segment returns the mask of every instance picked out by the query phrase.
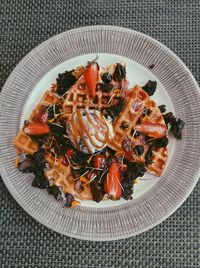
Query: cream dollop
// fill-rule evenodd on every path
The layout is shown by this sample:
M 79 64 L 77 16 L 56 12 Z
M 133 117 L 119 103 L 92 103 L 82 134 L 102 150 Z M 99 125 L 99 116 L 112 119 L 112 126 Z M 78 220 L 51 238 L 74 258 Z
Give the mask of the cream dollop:
M 111 120 L 110 118 L 106 119 L 98 110 L 82 110 L 81 109 L 73 113 L 70 119 L 67 124 L 67 133 L 71 141 L 78 150 L 87 154 L 92 154 L 101 150 L 107 145 L 109 139 L 113 137 L 113 130 Z

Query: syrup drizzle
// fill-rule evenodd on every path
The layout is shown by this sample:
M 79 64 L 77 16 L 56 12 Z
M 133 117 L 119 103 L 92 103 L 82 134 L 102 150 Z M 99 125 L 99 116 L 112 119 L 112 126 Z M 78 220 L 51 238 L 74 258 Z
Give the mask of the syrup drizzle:
M 109 128 L 102 114 L 98 114 L 94 109 L 92 114 L 86 110 L 84 110 L 84 116 L 83 114 L 83 110 L 78 110 L 77 109 L 76 114 L 72 115 L 71 122 L 72 128 L 71 126 L 70 132 L 72 138 L 75 144 L 76 148 L 80 150 L 81 146 L 80 142 L 78 142 L 79 136 L 81 139 L 81 141 L 86 148 L 87 148 L 88 152 L 92 153 L 90 147 L 91 145 L 97 149 L 100 149 L 110 142 L 109 132 Z M 93 134 L 89 131 L 88 127 L 88 123 L 94 130 Z M 93 119 L 91 118 L 94 117 Z

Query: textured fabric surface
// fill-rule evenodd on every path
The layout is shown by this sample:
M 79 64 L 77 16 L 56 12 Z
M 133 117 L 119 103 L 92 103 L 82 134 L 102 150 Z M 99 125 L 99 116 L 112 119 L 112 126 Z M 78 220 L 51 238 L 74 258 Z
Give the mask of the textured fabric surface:
M 198 248 L 199 236 L 199 219 L 200 203 L 198 198 L 199 188 L 199 183 L 188 199 L 173 215 L 160 225 L 145 233 L 129 239 L 110 242 L 94 242 L 82 241 L 66 237 L 53 232 L 38 223 L 25 213 L 18 204 L 14 201 L 0 179 L 0 267 L 114 267 L 177 267 L 183 268 L 187 267 L 196 268 L 200 260 Z M 86 25 L 101 24 L 108 24 L 122 26 L 143 32 L 159 40 L 175 52 L 186 63 L 200 84 L 200 49 L 200 34 L 198 28 L 200 21 L 200 1 L 152 1 L 148 0 L 136 1 L 127 0 L 97 1 L 77 0 L 72 2 L 68 0 L 46 1 L 36 1 L 20 0 L 10 1 L 2 0 L 0 8 L 1 19 L 0 46 L 1 61 L 0 68 L 0 82 L 2 87 L 9 74 L 19 61 L 35 46 L 52 36 L 65 30 Z

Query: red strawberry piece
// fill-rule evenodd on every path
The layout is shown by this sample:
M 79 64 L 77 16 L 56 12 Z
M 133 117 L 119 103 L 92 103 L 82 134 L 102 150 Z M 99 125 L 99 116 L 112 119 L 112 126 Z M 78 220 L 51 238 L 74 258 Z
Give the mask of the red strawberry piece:
M 105 162 L 105 157 L 104 156 L 99 154 L 100 155 L 95 155 L 93 158 L 93 166 L 96 168 L 102 168 L 104 166 Z
M 131 162 L 135 161 L 137 156 L 139 155 L 135 152 L 136 145 L 137 146 L 142 146 L 143 148 L 144 144 L 141 141 L 135 138 L 124 137 L 124 138 L 121 143 L 123 150 L 124 148 L 124 153 L 125 153 L 124 155 L 127 160 Z
M 26 124 L 24 128 L 24 132 L 29 135 L 37 136 L 41 136 L 49 133 L 50 131 L 50 129 L 48 125 L 44 123 L 38 122 L 31 122 L 27 124 Z
M 46 112 L 44 108 L 40 108 L 38 112 L 34 117 L 33 115 L 32 121 L 45 123 L 46 122 L 48 118 L 48 114 L 47 111 Z
M 141 110 L 142 106 L 143 106 L 143 102 L 141 100 L 137 99 L 135 99 L 132 104 L 132 108 L 133 112 L 137 112 L 137 111 Z
M 115 160 L 116 161 L 112 162 L 109 168 L 108 172 L 107 177 L 104 184 L 104 189 L 105 193 L 107 193 L 111 199 L 116 200 L 120 198 L 122 194 L 122 188 L 120 182 L 120 176 L 119 165 L 117 161 Z
M 94 98 L 96 94 L 96 86 L 98 79 L 98 64 L 95 62 L 91 62 L 91 63 L 87 65 L 85 73 L 85 80 L 87 85 L 89 89 L 90 95 L 93 99 Z
M 131 161 L 135 160 L 133 152 L 133 147 L 134 145 L 129 137 L 125 137 L 122 141 L 121 145 L 125 152 L 125 156 L 127 160 Z
M 48 113 L 45 111 L 41 110 L 38 114 L 35 121 L 42 122 L 43 123 L 47 122 L 48 117 Z
M 161 138 L 165 136 L 166 136 L 167 127 L 165 125 L 153 123 L 142 123 L 144 124 L 140 124 L 135 126 L 135 130 L 139 132 L 147 135 L 151 137 L 157 138 Z
M 75 154 L 75 153 L 74 149 L 70 148 L 68 148 L 64 156 L 63 163 L 63 164 L 68 165 L 69 165 L 70 162 Z
M 75 154 L 75 152 L 72 148 L 68 148 L 65 154 L 68 158 L 72 158 Z

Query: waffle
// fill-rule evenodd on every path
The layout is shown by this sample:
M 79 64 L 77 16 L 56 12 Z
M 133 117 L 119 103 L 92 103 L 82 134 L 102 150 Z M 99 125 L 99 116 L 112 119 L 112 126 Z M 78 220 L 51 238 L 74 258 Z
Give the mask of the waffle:
M 71 178 L 71 171 L 69 168 L 70 172 L 67 174 L 62 173 L 59 169 L 55 168 L 52 168 L 45 172 L 45 176 L 49 181 L 53 182 L 54 185 L 59 186 L 61 187 L 64 193 L 70 192 L 69 191 L 69 185 L 71 185 L 73 181 L 73 175 Z
M 37 117 L 41 111 L 42 111 L 47 107 L 58 103 L 60 100 L 57 96 L 50 91 L 47 90 L 44 94 L 41 100 L 40 101 L 36 106 L 32 112 L 29 118 L 29 121 L 34 121 Z
M 134 138 L 134 132 L 135 134 L 134 128 L 136 125 L 139 118 L 141 122 L 139 123 L 144 123 L 144 122 L 161 124 L 165 125 L 164 119 L 157 105 L 154 101 L 150 99 L 148 95 L 143 89 L 137 86 L 132 89 L 125 106 L 122 112 L 119 116 L 114 123 L 114 129 L 115 135 L 113 144 L 119 147 L 124 137 L 129 137 L 135 145 L 136 143 L 137 145 L 139 137 Z M 167 152 L 167 148 L 156 148 L 153 153 L 152 159 L 153 163 L 147 167 L 149 172 L 159 176 L 161 175 L 165 165 L 167 158 L 168 153 Z M 140 162 L 146 162 L 144 157 L 149 146 L 141 143 L 144 147 L 144 155 L 139 156 L 134 155 L 135 161 Z M 141 115 L 145 107 L 151 110 L 151 113 L 141 118 Z
M 121 141 L 127 136 L 131 138 L 132 138 L 134 130 L 134 127 L 143 110 L 145 106 L 145 103 L 149 100 L 149 96 L 148 95 L 143 89 L 138 86 L 137 86 L 132 89 L 130 93 L 127 101 L 120 115 L 115 121 L 113 126 L 115 133 L 115 140 L 117 143 Z
M 14 146 L 18 149 L 22 150 L 23 152 L 27 154 L 31 154 L 31 155 L 35 153 L 38 149 L 38 144 L 37 142 L 32 140 L 29 136 L 24 133 L 22 129 L 15 138 L 13 142 Z
M 110 92 L 103 92 L 100 90 L 96 91 L 96 95 L 94 100 L 90 99 L 87 88 L 85 87 L 84 83 L 84 79 L 82 76 L 73 87 L 66 93 L 64 102 L 63 103 L 63 113 L 64 111 L 66 117 L 68 118 L 78 109 L 96 109 L 101 111 L 105 108 L 118 104 L 121 99 L 121 96 L 119 96 L 119 92 L 115 90 L 113 90 Z
M 63 173 L 64 174 L 68 175 L 70 173 L 71 169 L 71 167 L 67 164 L 64 163 L 64 157 L 62 156 L 60 156 L 56 158 L 55 157 L 52 153 L 48 152 L 45 153 L 45 158 L 47 162 L 48 162 L 50 166 L 56 168 L 58 171 Z
M 160 111 L 160 110 L 157 105 L 154 100 L 148 99 L 150 100 L 146 101 L 145 107 L 151 110 L 151 113 L 147 116 L 145 116 L 145 117 L 141 119 L 141 123 L 153 123 L 165 125 L 165 122 L 163 116 Z
M 152 159 L 153 163 L 152 164 L 147 166 L 147 171 L 154 174 L 158 176 L 161 176 L 167 161 L 168 155 L 168 151 L 167 147 L 163 147 L 165 148 L 156 148 L 153 150 L 153 154 Z M 141 120 L 142 123 L 146 122 L 151 123 L 155 123 L 165 125 L 165 122 L 163 116 L 160 111 L 160 110 L 157 105 L 153 100 L 149 100 L 146 104 L 146 107 L 151 110 L 151 111 L 150 115 L 147 116 L 142 119 Z
M 92 196 L 89 184 L 83 187 L 85 189 L 80 192 L 76 191 L 74 187 L 75 181 L 75 179 L 72 173 L 71 167 L 72 166 L 63 164 L 63 159 L 65 159 L 61 156 L 59 156 L 56 160 L 52 153 L 46 153 L 45 156 L 46 161 L 48 162 L 51 168 L 51 169 L 45 172 L 45 175 L 49 181 L 50 180 L 54 184 L 61 187 L 63 192 L 65 193 L 69 193 L 82 200 L 86 199 L 88 200 L 92 200 Z
M 67 174 L 62 173 L 61 171 L 56 168 L 52 168 L 49 170 L 45 172 L 45 174 L 46 178 L 50 181 L 53 181 L 53 184 L 57 186 L 60 186 L 63 192 L 65 193 L 69 193 L 82 200 L 92 200 L 92 196 L 89 184 L 83 187 L 85 189 L 80 192 L 76 191 L 74 187 L 75 182 L 72 172 L 71 174 L 71 169 L 69 165 L 69 173 Z
M 147 166 L 147 171 L 154 174 L 158 176 L 162 176 L 161 175 L 166 164 L 167 159 L 168 155 L 168 151 L 166 147 L 162 148 L 156 148 L 153 150 L 153 154 L 152 159 L 153 163 Z
M 80 66 L 76 68 L 72 73 L 72 76 L 73 74 L 76 78 L 77 79 L 82 76 L 85 72 L 85 68 L 82 66 Z
M 109 145 L 111 148 L 115 150 L 125 152 L 122 148 L 122 140 L 126 137 L 130 138 L 131 142 L 135 144 L 136 145 L 143 145 L 143 143 L 140 139 L 140 137 L 134 138 L 134 134 L 135 132 L 134 127 L 143 110 L 145 106 L 145 102 L 149 100 L 149 97 L 147 93 L 138 86 L 136 86 L 131 90 L 123 110 L 122 111 L 115 121 L 113 127 L 115 135 L 114 139 L 113 139 Z M 148 146 L 144 145 L 144 154 L 140 156 L 133 154 L 133 158 L 135 161 L 144 163 L 146 161 L 145 160 L 144 156 L 148 149 Z
M 60 100 L 59 97 L 58 97 L 50 91 L 47 90 L 44 94 L 40 102 L 41 102 L 41 104 L 45 106 L 49 106 L 55 104 L 57 104 L 59 101 Z

